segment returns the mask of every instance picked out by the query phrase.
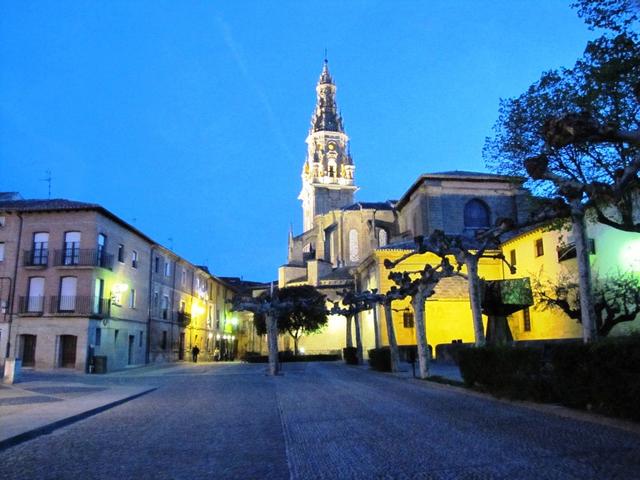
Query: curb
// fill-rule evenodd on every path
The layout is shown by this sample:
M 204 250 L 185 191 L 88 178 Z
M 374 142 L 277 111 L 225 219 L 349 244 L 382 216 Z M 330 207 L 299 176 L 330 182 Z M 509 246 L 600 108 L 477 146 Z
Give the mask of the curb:
M 137 393 L 131 396 L 120 399 L 88 410 L 53 422 L 43 426 L 35 428 L 0 441 L 0 451 L 10 448 L 26 441 L 31 440 L 40 436 L 51 433 L 55 430 L 92 416 L 147 394 L 156 390 L 159 387 L 152 387 L 145 391 Z

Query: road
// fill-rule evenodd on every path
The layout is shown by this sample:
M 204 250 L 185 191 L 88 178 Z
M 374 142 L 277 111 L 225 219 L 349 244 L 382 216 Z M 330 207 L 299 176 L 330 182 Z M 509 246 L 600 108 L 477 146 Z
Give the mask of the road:
M 263 365 L 227 364 L 188 365 L 154 370 L 145 369 L 107 377 L 83 377 L 82 381 L 159 386 L 153 392 L 76 423 L 0 452 L 0 479 L 177 479 L 221 478 L 318 479 L 434 478 L 520 479 L 573 478 L 579 479 L 640 478 L 640 434 L 616 428 L 562 417 L 457 391 L 431 383 L 408 380 L 335 363 L 285 364 L 283 376 L 267 377 Z

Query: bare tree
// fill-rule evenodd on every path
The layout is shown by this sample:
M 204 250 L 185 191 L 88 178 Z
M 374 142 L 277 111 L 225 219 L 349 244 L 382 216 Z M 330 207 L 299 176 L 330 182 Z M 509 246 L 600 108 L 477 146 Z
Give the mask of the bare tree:
M 603 278 L 595 276 L 593 287 L 594 308 L 596 315 L 596 327 L 598 336 L 604 337 L 608 335 L 615 326 L 621 323 L 634 321 L 640 311 L 640 278 L 630 272 L 623 273 L 619 272 L 614 275 Z M 564 275 L 553 281 L 538 279 L 534 282 L 533 289 L 538 304 L 545 308 L 556 308 L 562 310 L 568 317 L 580 322 L 582 321 L 579 283 L 575 277 Z
M 363 360 L 363 349 L 361 327 L 358 314 L 363 311 L 370 310 L 374 305 L 374 297 L 372 293 L 367 291 L 361 292 L 355 292 L 354 290 L 345 289 L 337 293 L 341 300 L 333 301 L 333 307 L 327 311 L 328 314 L 345 316 L 347 328 L 347 347 L 350 347 L 349 343 L 350 335 L 349 331 L 352 320 L 355 327 L 356 344 L 358 364 L 362 364 Z

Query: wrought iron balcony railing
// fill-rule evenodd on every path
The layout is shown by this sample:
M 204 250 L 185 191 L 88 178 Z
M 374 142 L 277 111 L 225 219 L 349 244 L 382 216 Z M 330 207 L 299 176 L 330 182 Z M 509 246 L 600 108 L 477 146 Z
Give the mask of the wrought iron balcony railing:
M 23 250 L 23 266 L 27 266 L 31 267 L 36 266 L 45 268 L 48 264 L 49 258 L 49 249 L 35 249 L 31 250 Z
M 184 326 L 188 326 L 191 322 L 191 314 L 184 312 L 177 311 L 177 323 L 182 325 Z
M 84 249 L 69 248 L 54 251 L 54 265 L 59 266 L 94 266 L 108 269 L 112 269 L 114 254 L 108 254 L 99 249 Z
M 111 300 L 89 296 L 51 296 L 49 304 L 49 313 L 53 314 L 84 315 L 102 317 L 108 317 L 110 314 Z
M 28 314 L 41 315 L 44 311 L 44 296 L 20 296 L 18 303 L 18 312 L 21 314 Z

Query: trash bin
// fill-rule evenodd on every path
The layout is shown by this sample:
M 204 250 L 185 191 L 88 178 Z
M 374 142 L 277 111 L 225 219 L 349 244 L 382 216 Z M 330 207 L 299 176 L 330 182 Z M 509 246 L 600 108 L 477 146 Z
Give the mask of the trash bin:
M 93 373 L 98 374 L 102 374 L 107 373 L 107 357 L 105 356 L 94 356 L 93 359 Z

